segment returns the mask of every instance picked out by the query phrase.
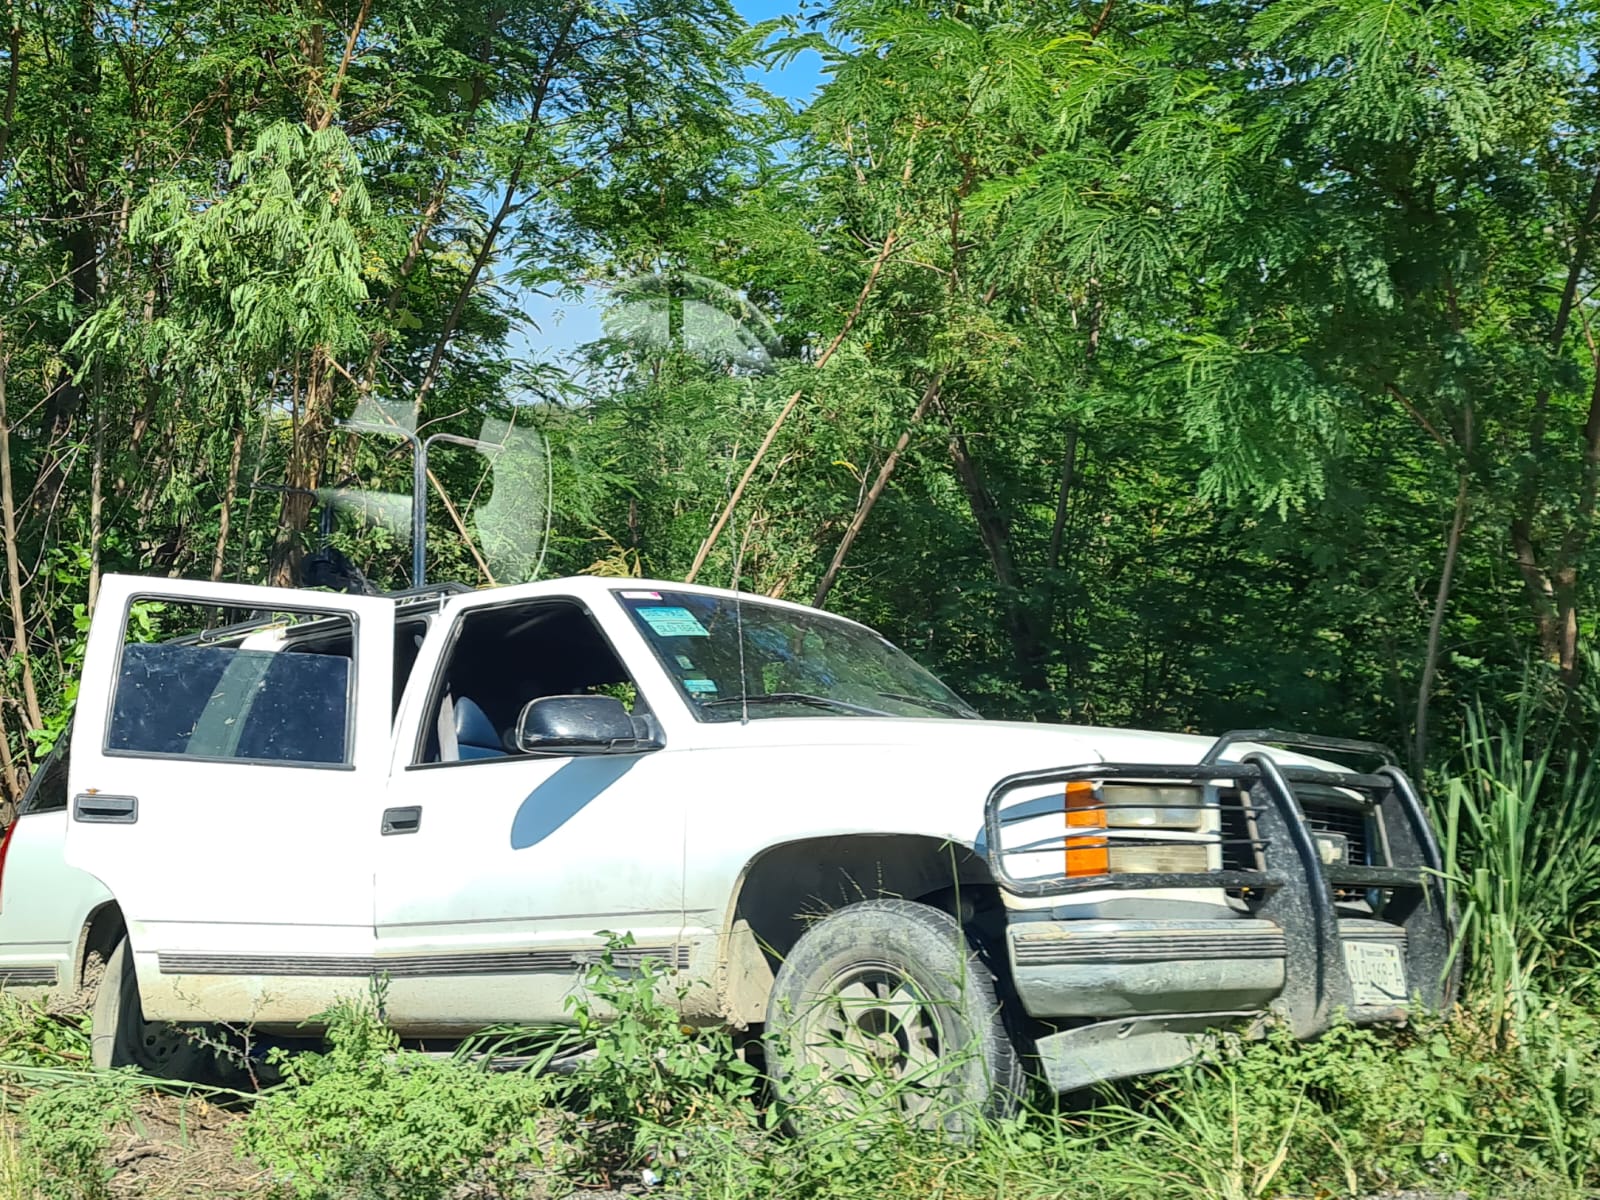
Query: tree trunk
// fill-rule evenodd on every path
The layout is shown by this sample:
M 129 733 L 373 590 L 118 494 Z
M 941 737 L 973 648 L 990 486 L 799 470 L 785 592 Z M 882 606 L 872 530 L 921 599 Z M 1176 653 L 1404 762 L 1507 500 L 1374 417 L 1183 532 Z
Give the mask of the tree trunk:
M 12 653 L 18 661 L 24 694 L 25 716 L 31 729 L 43 728 L 43 720 L 35 685 L 28 643 L 20 568 L 20 553 L 15 512 L 13 475 L 11 469 L 9 427 L 6 405 L 6 387 L 9 359 L 0 329 L 0 534 L 4 540 L 4 552 L 13 640 Z
M 1513 555 L 1532 606 L 1541 649 L 1546 660 L 1556 664 L 1568 685 L 1576 680 L 1578 661 L 1578 556 L 1587 546 L 1594 510 L 1596 468 L 1600 461 L 1600 356 L 1590 338 L 1591 362 L 1594 376 L 1585 435 L 1584 455 L 1585 471 L 1576 507 L 1557 548 L 1542 560 L 1534 528 L 1540 509 L 1551 386 L 1542 386 L 1535 396 L 1529 432 L 1529 466 L 1521 483 L 1510 528 Z M 1600 219 L 1600 173 L 1596 172 L 1573 241 L 1572 255 L 1546 349 L 1553 359 L 1560 355 L 1574 312 L 1579 310 L 1578 293 L 1594 243 L 1593 232 Z
M 775 437 L 804 393 L 802 388 L 793 393 L 771 425 L 733 492 L 703 541 L 685 578 L 685 582 L 693 583 Z M 887 235 L 851 310 L 837 334 L 812 365 L 813 370 L 821 370 L 841 345 L 859 317 L 865 303 L 875 286 L 881 271 L 899 237 L 898 230 L 891 230 Z
M 851 546 L 883 492 L 916 427 L 924 417 L 929 407 L 937 401 L 943 377 L 942 371 L 928 385 L 910 419 L 849 524 L 833 557 L 818 586 L 813 602 L 815 607 L 823 607 Z
M 267 582 L 270 586 L 291 587 L 296 586 L 301 550 L 298 537 L 307 525 L 315 500 L 314 492 L 318 484 L 332 420 L 333 369 L 327 348 L 319 345 L 312 352 L 304 390 L 304 404 L 292 435 L 285 491 L 282 496 L 277 534 L 270 557 Z
M 959 479 L 966 494 L 999 587 L 1007 626 L 1012 639 L 1023 684 L 1032 692 L 1044 693 L 1048 685 L 1045 669 L 1045 651 L 1041 635 L 1025 603 L 1020 578 L 1012 553 L 1009 527 L 990 494 L 961 434 L 953 430 L 949 445 Z
M 415 426 L 421 426 L 424 399 L 436 382 L 445 354 L 484 270 L 495 254 L 504 224 L 516 210 L 533 145 L 541 129 L 542 111 L 557 72 L 571 50 L 570 36 L 584 6 L 572 2 L 563 19 L 563 24 L 545 61 L 530 103 L 525 136 L 507 174 L 505 191 L 442 327 L 413 399 Z
M 1059 568 L 1070 499 L 1075 482 L 1078 435 L 1077 429 L 1070 429 L 1067 434 L 1062 460 L 1058 497 L 1052 525 L 1048 559 L 1048 567 L 1052 573 Z
M 4 788 L 0 796 L 0 831 L 4 831 L 14 819 L 22 796 L 23 788 L 9 744 L 9 736 L 6 725 L 5 712 L 7 696 L 0 690 L 0 787 Z
M 1468 512 L 1469 486 L 1468 476 L 1464 472 L 1460 479 L 1452 520 L 1446 543 L 1446 550 L 1427 639 L 1423 671 L 1418 690 L 1414 729 L 1413 768 L 1419 778 L 1426 762 L 1429 705 L 1436 676 L 1442 631 L 1461 540 Z
M 104 432 L 105 417 L 102 390 L 98 382 L 101 370 L 97 361 L 94 371 L 97 380 L 92 418 L 94 422 L 90 495 L 90 565 L 86 610 L 92 616 L 97 600 L 102 570 L 102 557 L 104 493 L 103 478 L 105 445 Z
M 96 36 L 96 9 L 91 0 L 80 0 L 77 22 L 70 37 L 68 51 L 65 176 L 59 204 L 76 324 L 86 319 L 97 304 L 99 285 L 98 256 L 94 184 L 91 178 L 90 150 L 94 134 L 93 119 L 99 88 Z M 72 380 L 78 362 L 64 362 L 46 405 L 44 427 L 52 434 L 62 432 L 82 401 L 81 391 Z M 54 460 L 41 470 L 41 476 L 54 474 L 61 466 Z
M 236 499 L 242 452 L 246 431 L 242 419 L 235 429 L 232 441 L 228 473 L 219 514 L 219 531 L 215 546 L 210 576 L 212 582 L 220 581 L 224 570 L 224 558 L 226 545 L 230 530 L 232 509 Z

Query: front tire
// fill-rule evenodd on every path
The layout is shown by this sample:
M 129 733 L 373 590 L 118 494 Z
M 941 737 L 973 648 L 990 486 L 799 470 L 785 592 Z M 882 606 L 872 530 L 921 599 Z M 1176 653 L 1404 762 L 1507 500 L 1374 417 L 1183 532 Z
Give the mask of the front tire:
M 805 1128 L 841 1117 L 893 1112 L 917 1127 L 959 1135 L 969 1134 L 979 1119 L 1003 1117 L 1014 1110 L 1023 1082 L 1019 1058 L 1007 1032 L 993 978 L 951 915 L 924 905 L 896 899 L 855 903 L 832 914 L 806 931 L 777 973 L 767 1011 L 767 1060 L 780 1097 L 790 1106 L 790 1124 Z
M 145 1074 L 164 1079 L 203 1083 L 211 1081 L 217 1072 L 214 1053 L 195 1042 L 183 1028 L 166 1023 L 146 1021 L 142 1011 L 129 940 L 125 936 L 111 952 L 99 985 L 92 1014 L 91 1059 L 97 1069 L 133 1067 Z

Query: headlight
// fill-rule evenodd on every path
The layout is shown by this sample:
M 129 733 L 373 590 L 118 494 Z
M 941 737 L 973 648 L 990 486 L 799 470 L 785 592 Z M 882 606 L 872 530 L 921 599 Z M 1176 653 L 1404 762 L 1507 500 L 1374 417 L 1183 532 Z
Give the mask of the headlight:
M 1139 874 L 1198 874 L 1213 868 L 1213 844 L 1184 842 L 1119 845 L 1115 830 L 1205 831 L 1214 817 L 1202 788 L 1073 780 L 1065 788 L 1065 872 L 1068 877 L 1088 877 L 1112 873 Z
M 1147 785 L 1124 785 L 1112 783 L 1100 786 L 1101 803 L 1105 806 L 1108 826 L 1115 828 L 1143 828 L 1196 831 L 1203 828 L 1207 811 L 1204 802 L 1204 793 L 1200 788 Z
M 1168 845 L 1113 846 L 1109 850 L 1109 867 L 1113 873 L 1147 874 L 1176 874 L 1203 873 L 1210 869 L 1208 845 L 1175 843 Z

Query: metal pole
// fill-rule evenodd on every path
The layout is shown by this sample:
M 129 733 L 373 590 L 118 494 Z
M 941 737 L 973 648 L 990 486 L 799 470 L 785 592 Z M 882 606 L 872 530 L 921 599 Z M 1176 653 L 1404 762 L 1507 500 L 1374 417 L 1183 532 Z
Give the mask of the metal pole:
M 414 457 L 412 527 L 413 551 L 413 586 L 421 588 L 425 583 L 426 559 L 426 512 L 427 490 L 427 445 L 411 433 Z
M 427 450 L 427 444 L 412 431 L 396 425 L 349 420 L 341 420 L 338 425 L 345 428 L 403 438 L 411 444 L 413 452 L 412 569 L 413 586 L 420 587 L 425 583 Z

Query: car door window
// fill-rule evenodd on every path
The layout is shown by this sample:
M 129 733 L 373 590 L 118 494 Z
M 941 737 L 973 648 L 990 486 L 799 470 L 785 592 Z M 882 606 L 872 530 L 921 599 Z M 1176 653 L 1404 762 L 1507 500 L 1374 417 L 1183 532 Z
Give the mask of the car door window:
M 520 713 L 530 701 L 544 696 L 597 694 L 614 696 L 639 716 L 648 711 L 636 685 L 606 638 L 582 604 L 571 600 L 542 600 L 470 610 L 459 617 L 434 686 L 415 761 L 420 765 L 487 761 L 516 755 L 515 730 Z
M 329 766 L 349 763 L 354 702 L 354 627 L 350 617 L 286 612 L 263 615 L 251 630 L 232 633 L 216 627 L 221 617 L 203 606 L 162 606 L 154 619 L 135 602 L 131 607 L 125 642 L 119 659 L 104 747 L 107 754 Z M 150 641 L 142 638 L 197 624 L 200 630 L 176 640 Z

